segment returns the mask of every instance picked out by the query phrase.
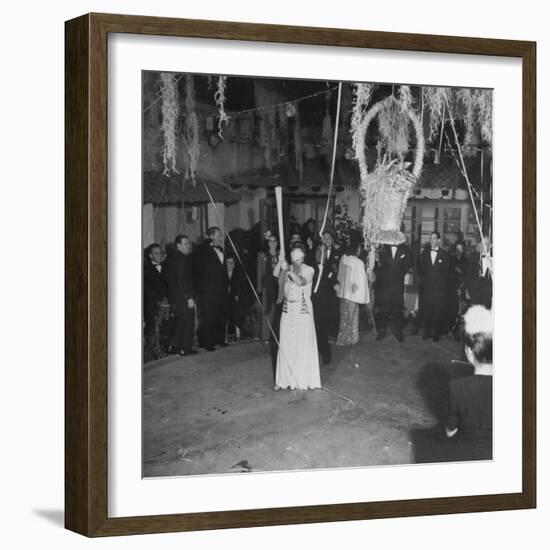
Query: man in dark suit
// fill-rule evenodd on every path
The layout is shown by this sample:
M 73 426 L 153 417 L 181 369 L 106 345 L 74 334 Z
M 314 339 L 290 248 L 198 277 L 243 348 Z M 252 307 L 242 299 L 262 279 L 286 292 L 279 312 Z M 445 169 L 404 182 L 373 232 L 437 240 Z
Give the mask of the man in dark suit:
M 168 287 L 169 302 L 176 316 L 174 329 L 170 343 L 170 348 L 184 356 L 197 354 L 193 349 L 195 323 L 195 292 L 193 283 L 191 254 L 192 248 L 189 237 L 185 235 L 178 235 L 175 239 L 176 250 L 169 256 L 166 262 L 165 275 Z
M 412 264 L 411 252 L 406 244 L 392 245 L 384 244 L 378 250 L 378 256 L 374 271 L 375 275 L 375 302 L 378 309 L 377 342 L 385 337 L 388 325 L 390 326 L 398 342 L 403 342 L 403 319 L 404 297 L 404 279 Z
M 210 227 L 207 232 L 208 238 L 201 247 L 197 256 L 197 279 L 200 301 L 200 320 L 198 332 L 199 345 L 209 351 L 214 351 L 215 345 L 226 346 L 225 338 L 226 334 L 228 299 L 228 291 L 229 281 L 224 261 L 223 238 L 221 230 L 217 227 Z
M 333 237 L 331 231 L 324 231 L 322 243 L 317 249 L 315 271 L 313 282 L 313 289 L 312 300 L 318 350 L 321 355 L 324 364 L 330 364 L 332 356 L 329 341 L 329 335 L 334 336 L 338 329 L 339 315 L 339 300 L 336 295 L 335 286 L 338 282 L 337 278 L 340 256 L 334 247 Z
M 434 230 L 430 237 L 430 246 L 424 249 L 419 260 L 418 272 L 420 281 L 421 304 L 423 324 L 423 338 L 432 337 L 434 342 L 439 341 L 445 319 L 450 279 L 450 261 L 449 254 L 440 247 L 440 233 Z
M 161 247 L 158 243 L 153 243 L 148 247 L 144 266 L 143 279 L 143 304 L 144 332 L 146 344 L 149 348 L 153 345 L 156 335 L 156 326 L 158 311 L 158 304 L 167 297 L 167 288 L 163 270 L 164 266 L 162 260 L 163 256 Z

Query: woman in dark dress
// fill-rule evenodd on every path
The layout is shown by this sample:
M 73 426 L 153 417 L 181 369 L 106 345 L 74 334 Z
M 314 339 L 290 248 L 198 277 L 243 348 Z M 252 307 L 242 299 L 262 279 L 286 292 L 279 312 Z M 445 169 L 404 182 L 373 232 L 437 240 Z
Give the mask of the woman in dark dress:
M 492 354 L 492 341 L 493 323 L 492 312 L 484 307 L 478 305 L 470 308 L 464 316 L 465 326 L 465 350 L 466 358 L 474 366 L 474 375 L 451 380 L 449 387 L 449 411 L 445 428 L 447 437 L 455 443 L 456 460 L 492 460 L 493 391 L 492 378 L 493 373 Z
M 242 269 L 237 266 L 233 256 L 229 256 L 225 258 L 228 280 L 227 313 L 228 311 L 227 337 L 229 341 L 239 341 L 243 331 L 246 312 L 247 311 L 246 302 L 246 277 Z
M 465 311 L 465 278 L 468 271 L 468 259 L 465 254 L 465 247 L 463 242 L 459 241 L 455 245 L 454 251 L 450 258 L 450 270 L 449 309 L 449 327 L 452 330 L 458 327 L 459 316 Z
M 317 264 L 316 263 L 315 247 L 316 235 L 316 223 L 314 219 L 310 218 L 303 226 L 302 231 L 302 238 L 305 245 L 306 254 L 305 259 L 305 263 L 310 266 L 315 268 Z

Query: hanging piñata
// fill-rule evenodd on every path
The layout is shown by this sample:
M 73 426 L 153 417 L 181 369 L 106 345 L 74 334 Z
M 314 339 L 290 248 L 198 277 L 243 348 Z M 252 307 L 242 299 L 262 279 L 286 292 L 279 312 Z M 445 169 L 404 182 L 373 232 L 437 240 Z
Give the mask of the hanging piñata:
M 392 95 L 376 103 L 366 110 L 373 90 L 368 84 L 357 84 L 355 90 L 351 127 L 353 147 L 359 164 L 361 182 L 360 187 L 362 207 L 362 216 L 361 223 L 366 243 L 371 248 L 381 244 L 399 244 L 405 241 L 405 237 L 400 228 L 408 199 L 417 181 L 422 169 L 424 152 L 424 138 L 420 121 L 412 107 L 412 96 L 408 87 L 403 86 L 398 99 Z M 379 121 L 378 161 L 373 171 L 369 173 L 367 164 L 365 138 L 370 124 L 377 116 Z M 409 126 L 412 122 L 416 137 L 416 147 L 413 163 L 404 160 L 409 149 Z

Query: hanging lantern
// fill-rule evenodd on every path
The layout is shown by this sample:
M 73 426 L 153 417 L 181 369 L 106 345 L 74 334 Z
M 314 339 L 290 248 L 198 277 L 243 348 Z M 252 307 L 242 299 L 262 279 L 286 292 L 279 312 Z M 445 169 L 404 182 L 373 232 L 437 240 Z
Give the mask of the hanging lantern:
M 288 119 L 296 115 L 296 108 L 294 104 L 292 103 L 287 103 L 285 106 L 285 113 Z

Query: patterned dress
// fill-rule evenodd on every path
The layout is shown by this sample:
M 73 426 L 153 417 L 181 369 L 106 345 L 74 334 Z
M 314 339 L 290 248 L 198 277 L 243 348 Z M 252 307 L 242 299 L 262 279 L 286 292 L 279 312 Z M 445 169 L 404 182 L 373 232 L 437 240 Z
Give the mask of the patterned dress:
M 340 321 L 339 332 L 337 338 L 336 345 L 341 346 L 349 346 L 357 344 L 359 341 L 359 304 L 355 302 L 342 298 L 340 306 Z
M 336 344 L 340 346 L 350 346 L 359 343 L 359 304 L 366 304 L 370 302 L 366 273 L 364 264 L 358 257 L 351 255 L 344 255 L 341 259 L 339 267 L 338 278 L 339 286 L 338 295 L 341 299 L 340 308 L 340 324 Z
M 284 290 L 284 299 L 280 327 L 279 353 L 277 357 L 276 386 L 281 388 L 300 389 L 312 389 L 321 387 L 319 363 L 311 297 L 314 269 L 304 264 L 301 267 L 300 275 L 306 282 L 305 286 L 300 286 L 295 283 L 286 275 Z

